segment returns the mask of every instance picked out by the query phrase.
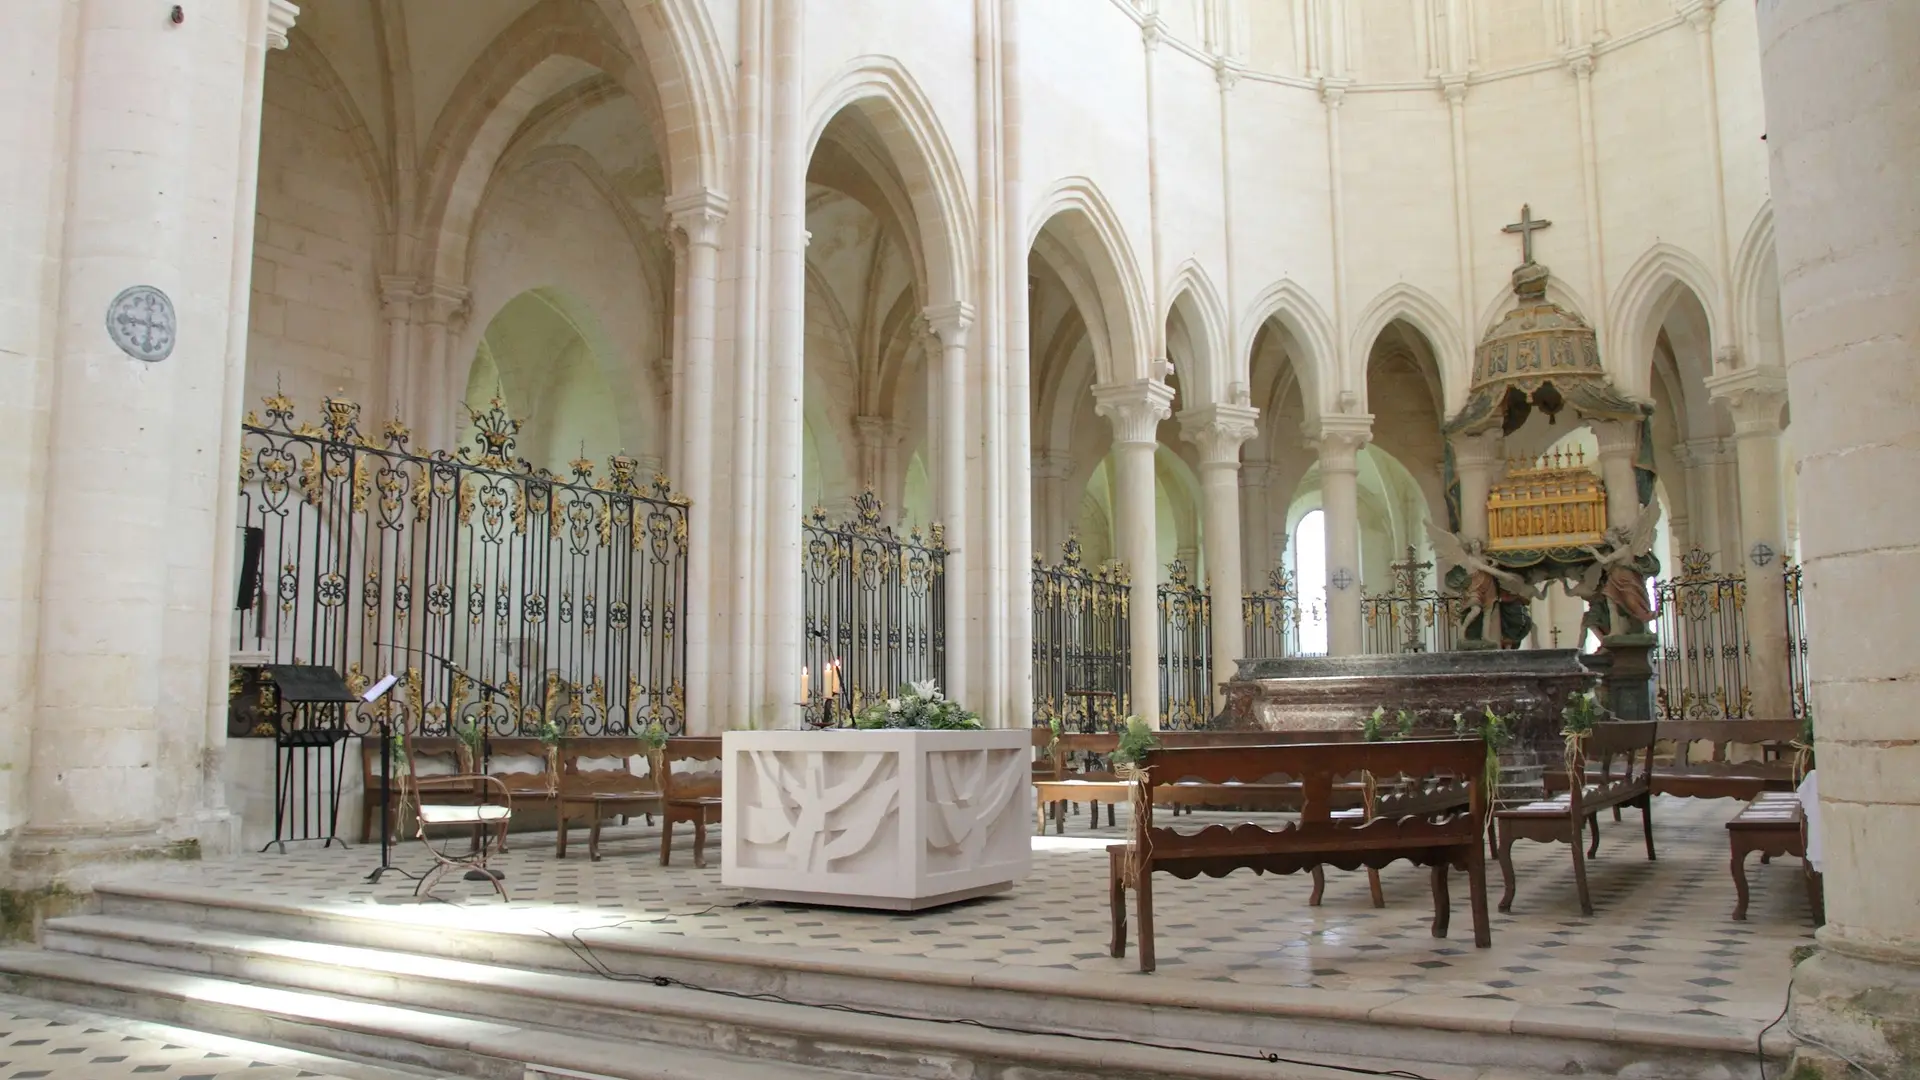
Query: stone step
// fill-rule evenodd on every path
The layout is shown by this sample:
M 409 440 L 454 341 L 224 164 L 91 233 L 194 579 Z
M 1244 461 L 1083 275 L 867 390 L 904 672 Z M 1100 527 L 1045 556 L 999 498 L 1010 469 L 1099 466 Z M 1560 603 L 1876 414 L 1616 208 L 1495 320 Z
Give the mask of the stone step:
M 587 971 L 581 946 L 591 946 L 593 960 L 617 971 L 657 976 L 726 991 L 1021 1029 L 1126 1036 L 1162 1045 L 1244 1047 L 1315 1060 L 1385 1056 L 1426 1064 L 1411 1070 L 1439 1080 L 1439 1071 L 1471 1076 L 1493 1068 L 1544 1074 L 1656 1075 L 1681 1080 L 1757 1076 L 1753 1025 L 1701 1016 L 1672 1017 L 1599 1008 L 1456 1001 L 1435 996 L 1371 994 L 1279 987 L 1248 993 L 1249 988 L 1162 977 L 1095 978 L 1081 972 L 972 963 L 898 959 L 827 950 L 769 949 L 634 928 L 578 929 L 577 913 L 556 933 L 536 926 L 546 912 L 517 905 L 460 909 L 461 925 L 453 925 L 445 905 L 297 905 L 231 897 L 201 886 L 115 882 L 99 887 L 96 895 L 105 916 L 250 937 L 355 947 L 578 977 Z M 1768 1056 L 1785 1056 L 1790 1042 L 1777 1032 L 1767 1040 Z
M 1203 1053 L 1082 1040 L 1062 1035 L 995 1031 L 972 1025 L 872 1015 L 706 993 L 645 981 L 610 982 L 604 978 L 518 969 L 382 950 L 260 937 L 110 916 L 64 918 L 48 925 L 48 950 L 302 991 L 379 998 L 433 1014 L 512 1015 L 519 1024 L 759 1061 L 789 1061 L 827 1070 L 830 1074 L 947 1080 L 1006 1072 L 1069 1080 L 1115 1077 L 1190 1077 L 1199 1080 L 1320 1080 L 1337 1074 L 1324 1069 L 1269 1062 L 1247 1047 L 1208 1046 Z M 1422 1066 L 1433 1080 L 1476 1080 L 1483 1070 Z M 1368 1058 L 1367 1068 L 1411 1070 L 1418 1063 Z
M 868 1074 L 722 1056 L 446 1013 L 232 981 L 218 977 L 55 951 L 0 950 L 0 977 L 14 992 L 126 1016 L 274 1044 L 393 1062 L 410 1067 L 490 1080 L 522 1080 L 529 1075 L 584 1076 L 607 1080 L 712 1080 L 717 1076 L 747 1080 L 873 1080 Z

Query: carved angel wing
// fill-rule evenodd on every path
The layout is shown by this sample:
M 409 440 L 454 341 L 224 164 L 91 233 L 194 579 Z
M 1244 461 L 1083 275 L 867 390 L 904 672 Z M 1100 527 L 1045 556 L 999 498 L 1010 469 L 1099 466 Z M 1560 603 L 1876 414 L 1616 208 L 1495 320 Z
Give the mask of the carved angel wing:
M 1467 552 L 1464 544 L 1456 534 L 1440 529 L 1430 519 L 1423 522 L 1436 555 L 1442 562 L 1473 567 L 1478 561 Z
M 1657 500 L 1643 507 L 1633 526 L 1631 536 L 1626 546 L 1634 558 L 1643 556 L 1650 552 L 1654 545 L 1656 528 L 1661 514 L 1661 506 Z

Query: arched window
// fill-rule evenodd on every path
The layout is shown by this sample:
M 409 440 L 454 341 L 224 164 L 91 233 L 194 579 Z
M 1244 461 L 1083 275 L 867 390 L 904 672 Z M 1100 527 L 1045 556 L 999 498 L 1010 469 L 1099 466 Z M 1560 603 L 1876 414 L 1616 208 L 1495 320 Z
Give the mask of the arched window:
M 1324 512 L 1316 508 L 1304 515 L 1296 526 L 1291 546 L 1294 558 L 1294 579 L 1302 615 L 1298 638 L 1300 654 L 1305 655 L 1325 655 L 1328 650 L 1328 633 L 1324 615 L 1326 608 L 1326 574 Z

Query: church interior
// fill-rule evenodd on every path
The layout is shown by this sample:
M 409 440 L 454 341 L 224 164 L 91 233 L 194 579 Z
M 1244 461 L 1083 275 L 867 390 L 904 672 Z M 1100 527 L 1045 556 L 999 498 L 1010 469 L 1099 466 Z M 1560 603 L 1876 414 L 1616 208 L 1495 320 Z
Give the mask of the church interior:
M 1920 5 L 1900 0 L 72 0 L 0 13 L 0 207 L 0 900 L 0 1076 L 670 1078 L 1547 1076 L 1920 1079 L 1920 745 L 1912 713 L 1920 476 Z

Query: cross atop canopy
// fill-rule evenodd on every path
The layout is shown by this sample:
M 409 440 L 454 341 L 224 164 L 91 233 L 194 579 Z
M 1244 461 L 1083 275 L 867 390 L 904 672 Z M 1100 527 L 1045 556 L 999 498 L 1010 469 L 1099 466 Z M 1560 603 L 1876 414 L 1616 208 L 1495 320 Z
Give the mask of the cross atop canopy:
M 1533 232 L 1552 226 L 1551 220 L 1535 220 L 1531 218 L 1530 204 L 1523 204 L 1521 221 L 1503 226 L 1503 232 L 1510 234 L 1517 233 L 1521 235 L 1523 244 L 1523 264 L 1530 264 L 1534 263 L 1533 246 Z

